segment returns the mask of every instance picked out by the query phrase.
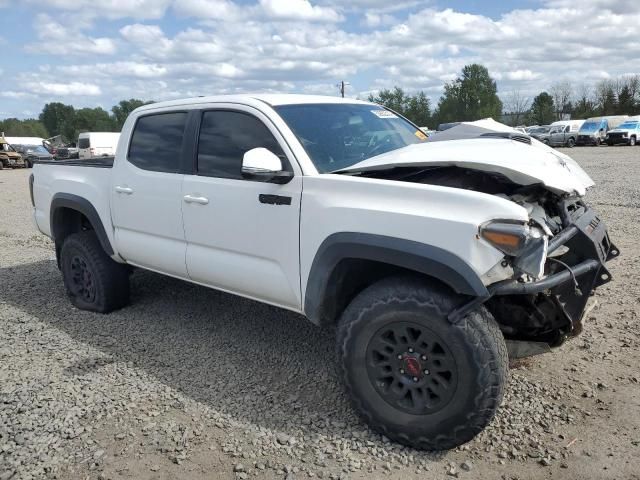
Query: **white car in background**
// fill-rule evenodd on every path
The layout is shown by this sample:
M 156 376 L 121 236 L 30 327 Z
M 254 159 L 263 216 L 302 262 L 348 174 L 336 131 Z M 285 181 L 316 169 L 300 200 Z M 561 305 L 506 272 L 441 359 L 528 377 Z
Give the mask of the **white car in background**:
M 79 134 L 77 146 L 78 146 L 80 159 L 85 159 L 97 157 L 114 156 L 116 153 L 116 148 L 121 134 L 117 132 L 84 132 Z

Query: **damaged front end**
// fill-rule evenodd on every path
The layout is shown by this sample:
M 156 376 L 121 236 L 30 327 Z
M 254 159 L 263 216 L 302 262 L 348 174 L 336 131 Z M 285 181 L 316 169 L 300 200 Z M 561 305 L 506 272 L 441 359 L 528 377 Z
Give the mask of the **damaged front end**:
M 605 224 L 591 208 L 575 197 L 556 198 L 551 206 L 548 201 L 543 215 L 531 211 L 541 207 L 539 203 L 520 202 L 529 207 L 531 218 L 530 224 L 519 228 L 535 229 L 536 233 L 532 235 L 530 230 L 521 247 L 511 255 L 503 249 L 507 255 L 500 266 L 505 271 L 513 272 L 508 278 L 491 283 L 488 287 L 489 297 L 477 298 L 451 313 L 449 317 L 451 321 L 456 321 L 483 302 L 497 320 L 509 344 L 511 356 L 525 356 L 546 350 L 534 346 L 557 347 L 568 338 L 579 334 L 582 330 L 582 320 L 590 298 L 598 287 L 610 281 L 611 277 L 605 263 L 619 255 L 619 250 L 611 243 Z M 480 236 L 493 243 L 496 233 L 491 224 L 480 227 Z M 509 235 L 503 238 L 497 237 L 497 241 L 508 242 Z M 535 348 L 521 348 L 526 344 Z

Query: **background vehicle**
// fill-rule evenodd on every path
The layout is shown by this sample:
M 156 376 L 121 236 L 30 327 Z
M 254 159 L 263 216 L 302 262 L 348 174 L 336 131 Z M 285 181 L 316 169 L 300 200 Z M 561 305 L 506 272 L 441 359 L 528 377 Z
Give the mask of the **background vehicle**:
M 12 145 L 44 145 L 45 140 L 40 137 L 11 137 L 7 136 L 5 138 L 8 143 Z
M 632 146 L 637 145 L 640 138 L 640 116 L 630 118 L 616 128 L 608 132 L 605 138 L 607 145 L 611 146 L 619 144 L 624 144 Z
M 205 97 L 160 103 L 137 108 L 125 122 L 115 158 L 36 163 L 30 182 L 36 226 L 52 239 L 68 297 L 77 308 L 106 313 L 129 303 L 129 264 L 299 312 L 319 326 L 336 326 L 342 379 L 357 411 L 376 431 L 414 448 L 448 449 L 470 440 L 491 421 L 502 399 L 508 368 L 508 354 L 549 350 L 582 331 L 582 315 L 593 290 L 611 279 L 604 263 L 618 255 L 603 222 L 581 199 L 593 181 L 572 159 L 504 126 L 488 135 L 482 127 L 474 139 L 428 142 L 418 127 L 389 110 L 371 103 L 337 98 L 291 95 Z
M 24 160 L 25 166 L 27 168 L 31 168 L 35 161 L 42 160 L 53 160 L 54 158 L 43 145 L 14 145 L 13 146 L 15 150 L 21 154 Z
M 8 143 L 3 135 L 0 139 L 0 169 L 7 168 L 25 168 L 25 163 L 23 157 Z
M 549 145 L 549 134 L 551 127 L 548 125 L 545 125 L 531 128 L 528 133 L 531 137 L 545 144 Z
M 77 142 L 79 157 L 81 159 L 106 156 L 111 156 L 115 155 L 120 133 L 110 132 L 84 132 L 79 134 L 78 142 Z
M 551 124 L 548 139 L 549 145 L 554 147 L 561 146 L 566 146 L 570 148 L 574 146 L 577 138 L 578 133 L 585 120 L 570 120 L 568 121 L 558 121 Z
M 578 133 L 578 136 L 576 140 L 576 145 L 585 145 L 598 146 L 605 141 L 606 135 L 608 131 L 613 129 L 624 122 L 629 117 L 626 115 L 622 115 L 620 116 L 615 116 L 593 117 L 585 120 Z

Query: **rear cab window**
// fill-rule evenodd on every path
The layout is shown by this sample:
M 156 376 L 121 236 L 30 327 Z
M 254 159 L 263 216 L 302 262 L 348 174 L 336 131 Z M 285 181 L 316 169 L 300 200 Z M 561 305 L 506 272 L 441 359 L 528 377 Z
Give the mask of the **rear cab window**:
M 179 173 L 181 166 L 181 154 L 185 128 L 188 114 L 184 112 L 165 112 L 156 114 L 146 115 L 138 118 L 132 134 L 127 158 L 129 162 L 141 169 L 152 171 L 170 173 Z

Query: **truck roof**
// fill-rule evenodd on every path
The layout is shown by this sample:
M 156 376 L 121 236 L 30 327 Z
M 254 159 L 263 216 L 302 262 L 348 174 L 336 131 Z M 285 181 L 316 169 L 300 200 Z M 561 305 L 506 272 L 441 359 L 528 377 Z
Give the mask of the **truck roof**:
M 355 99 L 331 96 L 293 94 L 243 94 L 241 95 L 225 95 L 196 97 L 159 102 L 142 106 L 135 110 L 139 111 L 154 110 L 159 108 L 206 103 L 254 103 L 257 101 L 265 103 L 271 106 L 306 104 L 323 104 L 331 103 L 358 104 L 373 105 L 372 103 Z

